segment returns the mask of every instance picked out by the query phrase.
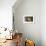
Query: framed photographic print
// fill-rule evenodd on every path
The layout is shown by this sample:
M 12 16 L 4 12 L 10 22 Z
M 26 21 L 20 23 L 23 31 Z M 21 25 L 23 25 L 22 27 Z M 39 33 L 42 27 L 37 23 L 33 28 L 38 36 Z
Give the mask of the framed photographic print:
M 34 16 L 30 15 L 26 15 L 24 16 L 23 17 L 23 22 L 26 23 L 34 23 Z

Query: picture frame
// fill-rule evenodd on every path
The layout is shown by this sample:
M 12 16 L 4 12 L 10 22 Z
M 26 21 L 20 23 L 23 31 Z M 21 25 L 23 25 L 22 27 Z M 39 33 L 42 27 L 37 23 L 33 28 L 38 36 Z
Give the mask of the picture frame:
M 23 18 L 23 23 L 34 23 L 34 16 L 30 15 L 24 15 Z

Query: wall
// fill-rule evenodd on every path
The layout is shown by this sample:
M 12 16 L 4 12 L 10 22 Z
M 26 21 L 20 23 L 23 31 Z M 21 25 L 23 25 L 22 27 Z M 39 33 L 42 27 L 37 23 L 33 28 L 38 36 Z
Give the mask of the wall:
M 17 1 L 15 0 L 0 0 L 0 27 L 6 27 L 10 29 L 12 29 L 12 8 L 13 4 Z
M 41 36 L 42 46 L 46 46 L 46 0 L 42 0 L 41 3 Z
M 40 23 L 40 16 L 41 16 L 41 0 L 23 0 L 23 2 L 17 8 L 16 7 L 13 9 L 14 10 L 14 19 L 15 19 L 15 22 L 14 23 L 15 23 L 15 29 L 17 29 L 18 30 L 18 32 L 22 32 L 23 33 L 24 38 L 28 38 L 28 39 L 31 39 L 35 41 L 36 46 L 41 46 L 41 34 L 40 33 L 41 33 L 41 25 L 40 25 L 41 23 Z M 23 17 L 24 15 L 33 15 L 34 16 L 34 23 L 28 23 L 28 24 L 27 23 L 25 24 L 25 23 L 23 23 Z M 15 6 L 15 5 L 14 6 Z M 15 8 L 16 8 L 16 9 Z

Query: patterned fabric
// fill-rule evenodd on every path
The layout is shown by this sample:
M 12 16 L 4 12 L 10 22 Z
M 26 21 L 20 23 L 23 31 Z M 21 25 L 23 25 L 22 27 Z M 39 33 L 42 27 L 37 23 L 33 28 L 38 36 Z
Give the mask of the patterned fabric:
M 25 42 L 25 46 L 35 46 L 34 42 L 31 40 L 26 40 Z

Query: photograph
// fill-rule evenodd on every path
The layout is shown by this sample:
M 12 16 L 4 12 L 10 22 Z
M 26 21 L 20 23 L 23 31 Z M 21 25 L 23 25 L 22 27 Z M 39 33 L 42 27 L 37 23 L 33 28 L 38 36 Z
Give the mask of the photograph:
M 34 23 L 34 16 L 30 15 L 24 15 L 23 18 L 23 23 Z

